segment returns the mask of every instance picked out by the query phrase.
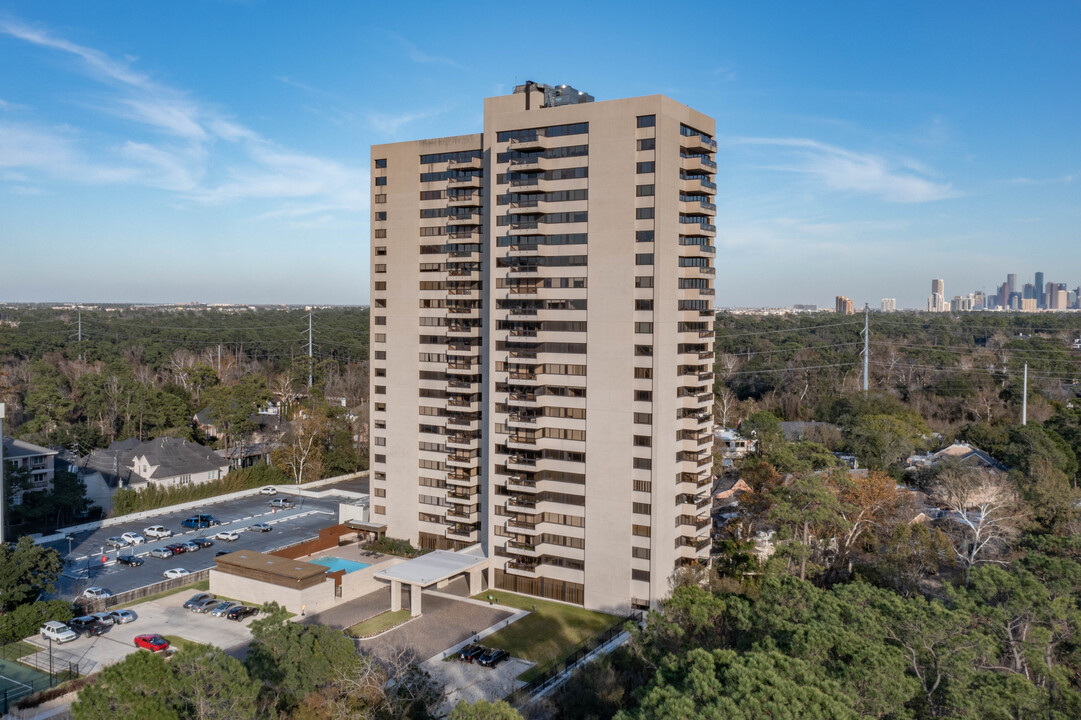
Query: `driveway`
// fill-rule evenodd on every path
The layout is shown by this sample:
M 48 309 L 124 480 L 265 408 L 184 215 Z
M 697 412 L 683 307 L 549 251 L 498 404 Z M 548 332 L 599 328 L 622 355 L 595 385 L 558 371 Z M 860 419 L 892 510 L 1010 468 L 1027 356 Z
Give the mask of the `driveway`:
M 516 688 L 525 685 L 516 678 L 534 664 L 518 658 L 511 658 L 493 669 L 454 660 L 447 661 L 433 659 L 422 664 L 422 668 L 428 671 L 434 680 L 445 688 L 446 696 L 441 711 L 446 715 L 459 701 L 474 702 L 481 699 L 493 701 L 505 698 Z
M 134 622 L 113 626 L 103 635 L 91 638 L 84 637 L 63 645 L 52 644 L 53 668 L 62 668 L 68 664 L 77 665 L 79 672 L 85 675 L 122 660 L 131 652 L 135 652 L 134 637 L 143 634 L 175 635 L 191 641 L 216 646 L 226 650 L 236 650 L 246 645 L 251 637 L 248 627 L 251 617 L 240 622 L 194 613 L 181 606 L 194 592 L 185 592 L 148 602 L 140 603 L 130 607 L 138 616 Z M 39 636 L 33 636 L 27 642 L 46 649 L 23 661 L 46 670 L 49 666 L 48 643 Z

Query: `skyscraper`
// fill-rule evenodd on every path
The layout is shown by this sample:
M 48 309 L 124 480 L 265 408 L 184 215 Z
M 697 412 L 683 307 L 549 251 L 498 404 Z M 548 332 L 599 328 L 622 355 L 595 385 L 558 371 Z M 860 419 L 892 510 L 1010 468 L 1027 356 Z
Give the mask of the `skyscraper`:
M 945 299 L 944 290 L 944 279 L 933 279 L 931 283 L 931 294 L 928 300 L 927 310 L 931 312 L 942 312 L 948 310 L 949 307 Z
M 884 312 L 896 312 L 896 298 L 881 298 L 881 310 Z
M 481 134 L 373 146 L 372 313 L 372 520 L 386 523 L 388 534 L 431 548 L 458 549 L 479 543 L 487 557 L 491 586 L 609 610 L 653 606 L 670 591 L 669 579 L 676 566 L 705 560 L 708 552 L 712 441 L 715 145 L 713 119 L 661 95 L 600 102 L 571 88 L 526 83 L 507 96 L 485 99 Z
M 1046 308 L 1046 300 L 1044 278 L 1044 272 L 1036 272 L 1034 284 L 1039 308 Z
M 840 315 L 850 315 L 854 314 L 854 301 L 846 296 L 835 296 L 835 312 Z

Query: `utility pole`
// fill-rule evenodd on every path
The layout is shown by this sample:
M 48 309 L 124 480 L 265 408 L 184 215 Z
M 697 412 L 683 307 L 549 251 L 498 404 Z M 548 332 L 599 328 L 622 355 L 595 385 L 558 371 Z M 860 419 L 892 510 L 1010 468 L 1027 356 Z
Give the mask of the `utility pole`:
M 309 312 L 308 345 L 309 368 L 308 385 L 309 391 L 312 386 L 313 351 L 312 336 L 312 312 Z
M 221 344 L 219 343 L 217 347 L 217 370 L 219 377 L 221 373 Z
M 80 349 L 79 359 L 82 360 L 83 358 L 81 351 L 82 334 L 81 331 L 81 307 L 78 311 L 78 342 Z
M 1027 362 L 1024 366 L 1023 385 L 1022 412 L 1022 417 L 1021 422 L 1022 426 L 1027 425 L 1027 397 L 1028 373 Z
M 865 326 L 863 330 L 864 342 L 864 347 L 862 352 L 863 364 L 863 374 L 862 389 L 865 394 L 868 390 L 869 353 L 869 305 L 865 302 Z
M 6 512 L 3 446 L 3 420 L 5 416 L 5 404 L 0 402 L 0 544 L 6 543 L 6 523 L 7 521 Z

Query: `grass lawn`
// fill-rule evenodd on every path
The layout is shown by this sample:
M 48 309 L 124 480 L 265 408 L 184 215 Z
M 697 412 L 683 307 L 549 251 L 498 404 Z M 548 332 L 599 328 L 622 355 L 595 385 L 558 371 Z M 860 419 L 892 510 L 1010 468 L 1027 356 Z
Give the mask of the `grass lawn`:
M 180 593 L 198 591 L 205 592 L 209 590 L 209 580 L 200 580 L 188 585 L 154 594 L 120 606 L 118 607 L 132 607 L 139 604 L 159 599 Z
M 475 595 L 474 599 L 486 601 L 490 595 L 502 606 L 528 610 L 531 614 L 484 638 L 481 642 L 486 646 L 505 649 L 513 656 L 536 662 L 535 666 L 520 677 L 526 681 L 543 672 L 550 666 L 565 658 L 578 646 L 593 636 L 620 622 L 621 618 L 573 606 L 494 590 Z
M 403 609 L 396 611 L 387 611 L 359 623 L 346 629 L 346 634 L 355 637 L 366 637 L 374 635 L 389 629 L 410 619 L 411 613 L 410 609 Z
M 162 635 L 168 641 L 171 647 L 180 650 L 190 648 L 196 649 L 207 646 L 205 644 L 199 643 L 174 635 Z
M 34 654 L 41 651 L 41 648 L 21 640 L 0 647 L 0 658 L 11 661 L 16 661 L 25 656 Z

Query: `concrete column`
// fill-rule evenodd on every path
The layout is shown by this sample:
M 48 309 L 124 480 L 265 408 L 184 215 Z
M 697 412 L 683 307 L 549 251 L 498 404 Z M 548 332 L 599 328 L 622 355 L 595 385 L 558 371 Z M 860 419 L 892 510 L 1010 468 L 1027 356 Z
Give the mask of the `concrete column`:
M 390 607 L 391 611 L 397 611 L 401 609 L 401 582 L 396 580 L 391 580 L 391 605 Z
M 469 591 L 470 596 L 478 594 L 482 592 L 482 568 L 478 568 L 469 571 L 468 577 Z
M 410 585 L 411 617 L 417 617 L 421 615 L 421 600 L 422 588 L 418 585 Z

